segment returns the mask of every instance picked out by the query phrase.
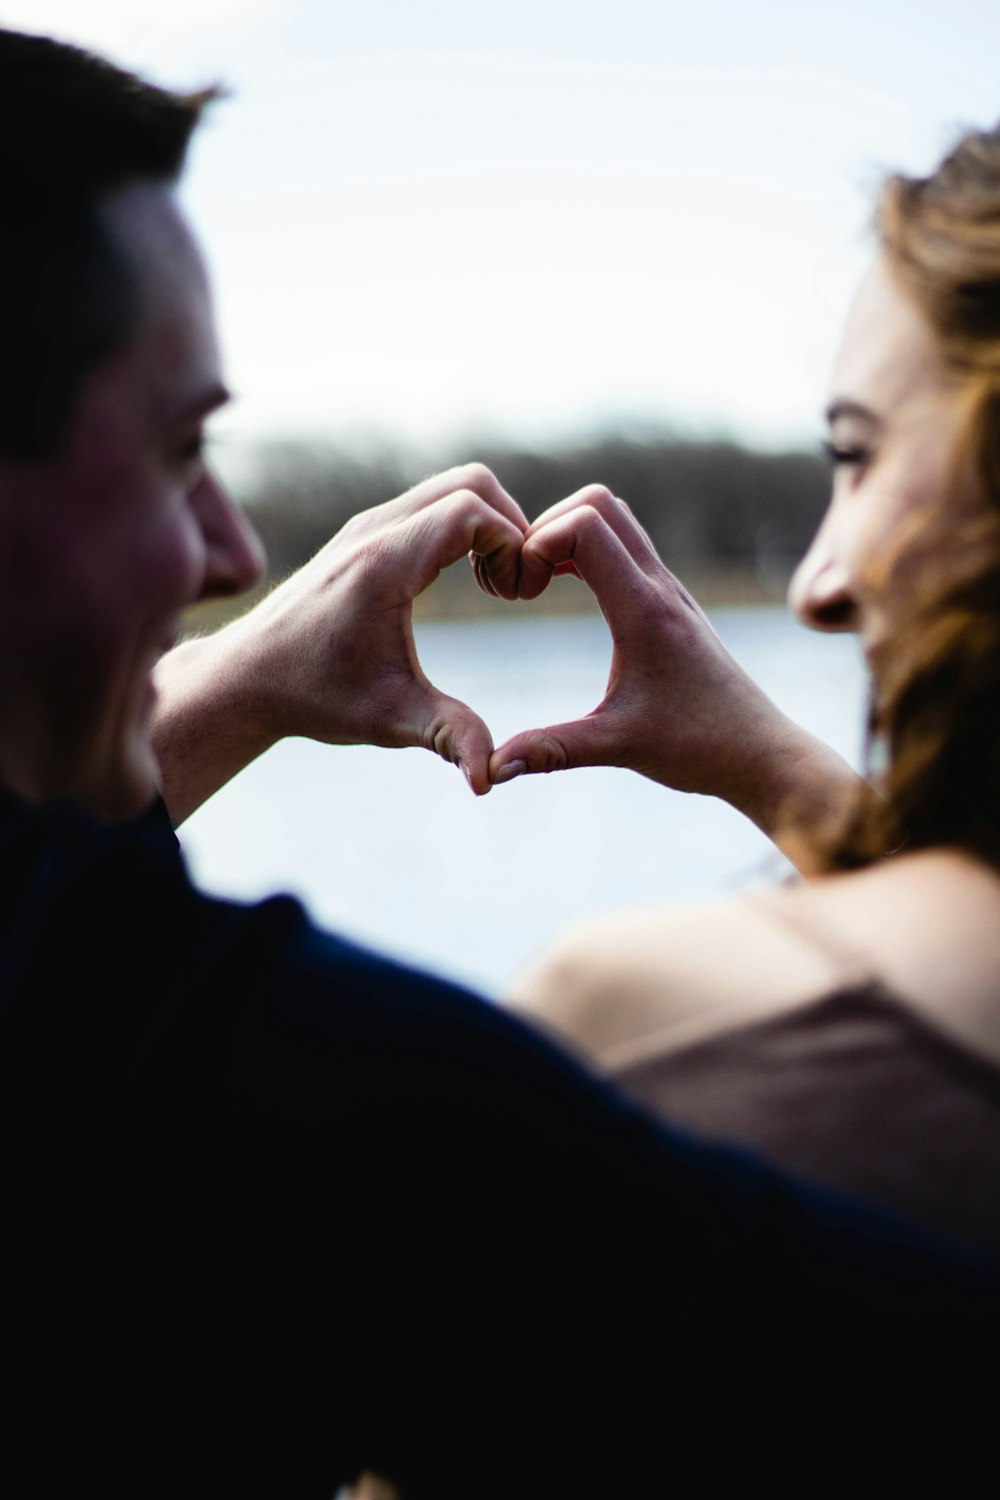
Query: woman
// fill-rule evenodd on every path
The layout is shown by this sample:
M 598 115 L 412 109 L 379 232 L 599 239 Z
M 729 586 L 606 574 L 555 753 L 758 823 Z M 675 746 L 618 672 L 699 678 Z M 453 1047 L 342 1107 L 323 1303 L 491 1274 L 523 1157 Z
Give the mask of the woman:
M 621 504 L 594 490 L 563 503 L 534 523 L 525 552 L 555 569 L 575 568 L 595 589 L 613 631 L 614 659 L 607 697 L 590 719 L 515 737 L 493 759 L 494 779 L 577 764 L 623 763 L 676 788 L 720 794 L 756 820 L 797 862 L 805 881 L 704 910 L 632 912 L 570 935 L 516 984 L 512 1003 L 578 1041 L 620 1083 L 659 1112 L 696 1130 L 745 1142 L 791 1170 L 874 1199 L 1000 1256 L 1000 473 L 1000 128 L 967 136 L 927 179 L 891 178 L 882 194 L 878 218 L 880 249 L 848 315 L 828 412 L 834 476 L 831 507 L 790 588 L 793 608 L 814 629 L 859 631 L 872 676 L 871 782 L 859 783 L 839 760 L 787 721 L 734 664 Z

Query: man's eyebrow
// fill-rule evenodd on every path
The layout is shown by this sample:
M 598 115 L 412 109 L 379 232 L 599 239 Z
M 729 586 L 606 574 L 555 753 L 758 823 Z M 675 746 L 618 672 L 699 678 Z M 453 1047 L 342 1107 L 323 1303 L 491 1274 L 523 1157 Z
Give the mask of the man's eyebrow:
M 828 425 L 833 426 L 838 420 L 848 418 L 865 422 L 871 425 L 879 425 L 879 419 L 872 410 L 860 402 L 847 398 L 835 398 L 825 410 L 825 418 Z

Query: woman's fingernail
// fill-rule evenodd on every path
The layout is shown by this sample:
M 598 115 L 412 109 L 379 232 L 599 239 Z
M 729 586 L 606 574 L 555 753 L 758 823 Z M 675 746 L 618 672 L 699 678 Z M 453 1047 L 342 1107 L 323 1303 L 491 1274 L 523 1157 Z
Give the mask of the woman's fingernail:
M 517 759 L 502 765 L 498 770 L 494 778 L 496 784 L 507 782 L 523 774 L 528 769 L 525 760 Z

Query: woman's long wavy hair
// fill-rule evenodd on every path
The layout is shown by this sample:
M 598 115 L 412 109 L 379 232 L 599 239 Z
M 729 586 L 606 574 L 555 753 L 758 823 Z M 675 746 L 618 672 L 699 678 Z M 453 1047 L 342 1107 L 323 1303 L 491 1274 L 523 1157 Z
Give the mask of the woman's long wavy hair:
M 878 586 L 892 597 L 892 626 L 874 656 L 869 735 L 870 758 L 878 763 L 874 795 L 865 793 L 818 853 L 829 870 L 856 868 L 898 850 L 943 846 L 962 847 L 1000 868 L 1000 126 L 964 136 L 933 173 L 924 178 L 890 177 L 882 192 L 877 221 L 881 245 L 898 283 L 928 321 L 949 373 L 959 382 L 965 412 L 949 490 L 937 498 L 888 557 L 878 559 Z M 970 476 L 978 486 L 983 502 L 973 520 L 967 518 Z

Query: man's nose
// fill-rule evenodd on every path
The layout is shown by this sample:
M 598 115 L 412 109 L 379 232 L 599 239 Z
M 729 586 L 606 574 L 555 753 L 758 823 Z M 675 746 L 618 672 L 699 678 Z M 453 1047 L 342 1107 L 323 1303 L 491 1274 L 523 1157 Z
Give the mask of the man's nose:
M 199 518 L 206 549 L 205 577 L 200 599 L 206 599 L 235 595 L 250 589 L 261 577 L 267 563 L 262 543 L 244 513 L 238 509 L 213 473 L 206 471 L 191 498 Z
M 790 606 L 801 621 L 811 628 L 824 631 L 852 631 L 858 628 L 858 607 L 849 571 L 838 554 L 832 528 L 827 519 L 821 527 L 808 551 L 793 575 L 788 596 Z

